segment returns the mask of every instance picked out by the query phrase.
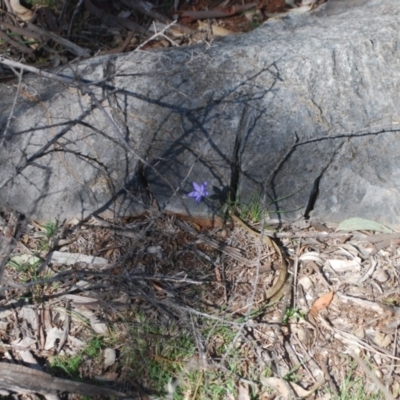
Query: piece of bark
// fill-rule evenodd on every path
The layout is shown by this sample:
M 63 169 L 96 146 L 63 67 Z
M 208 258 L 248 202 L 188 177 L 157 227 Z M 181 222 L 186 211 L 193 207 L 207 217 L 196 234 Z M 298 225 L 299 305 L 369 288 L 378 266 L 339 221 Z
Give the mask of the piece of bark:
M 129 397 L 125 394 L 114 390 L 99 386 L 64 379 L 56 378 L 47 373 L 30 368 L 22 365 L 18 365 L 2 362 L 0 362 L 0 389 L 10 390 L 17 393 L 29 393 L 54 394 L 62 392 L 66 392 L 91 396 L 97 395 L 102 396 L 114 396 L 118 398 L 124 398 Z

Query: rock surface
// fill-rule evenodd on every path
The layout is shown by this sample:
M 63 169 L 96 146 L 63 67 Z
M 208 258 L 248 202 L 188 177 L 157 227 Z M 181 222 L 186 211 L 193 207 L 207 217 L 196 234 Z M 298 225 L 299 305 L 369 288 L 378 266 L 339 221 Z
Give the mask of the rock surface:
M 162 210 L 208 219 L 218 217 L 230 191 L 243 203 L 260 196 L 272 217 L 288 220 L 305 215 L 324 222 L 336 222 L 355 216 L 372 219 L 395 228 L 400 228 L 399 114 L 400 54 L 398 31 L 400 20 L 400 5 L 397 0 L 331 0 L 309 13 L 272 20 L 253 32 L 212 42 L 208 45 L 101 57 L 85 61 L 59 72 L 65 77 L 70 77 L 74 84 L 68 84 L 41 77 L 28 77 L 23 79 L 15 107 L 11 104 L 17 93 L 16 85 L 0 86 L 0 132 L 7 131 L 1 137 L 0 164 L 0 203 L 41 221 L 85 216 L 110 210 L 120 215 L 136 215 L 146 209 L 154 197 Z M 210 196 L 198 205 L 188 195 L 194 182 L 208 182 Z M 11 125 L 5 130 L 12 111 Z

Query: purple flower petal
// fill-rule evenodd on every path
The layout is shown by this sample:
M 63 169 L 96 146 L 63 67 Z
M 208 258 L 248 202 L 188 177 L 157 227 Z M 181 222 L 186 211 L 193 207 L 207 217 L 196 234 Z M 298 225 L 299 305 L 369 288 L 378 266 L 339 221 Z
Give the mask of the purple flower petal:
M 195 182 L 192 183 L 194 189 L 196 190 L 194 191 L 200 192 L 202 187 L 201 185 Z
M 207 186 L 207 182 L 202 183 L 204 184 L 199 184 L 196 182 L 192 182 L 192 187 L 193 185 L 194 190 L 188 194 L 189 197 L 193 197 L 198 204 L 202 199 L 204 197 L 208 196 L 208 191 L 206 190 Z

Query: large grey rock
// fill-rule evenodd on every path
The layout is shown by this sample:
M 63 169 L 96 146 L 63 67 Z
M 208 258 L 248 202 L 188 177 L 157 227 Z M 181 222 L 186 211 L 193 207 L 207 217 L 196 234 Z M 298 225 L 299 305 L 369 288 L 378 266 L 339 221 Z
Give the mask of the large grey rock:
M 394 227 L 400 227 L 400 188 L 398 125 L 400 118 L 400 51 L 398 33 L 400 6 L 396 0 L 330 0 L 311 13 L 272 20 L 249 34 L 231 37 L 202 46 L 173 49 L 149 53 L 139 52 L 90 60 L 61 71 L 64 76 L 83 77 L 86 83 L 107 80 L 96 85 L 80 85 L 81 90 L 43 78 L 32 77 L 25 79 L 0 156 L 0 202 L 39 220 L 84 216 L 110 209 L 121 215 L 132 215 L 143 211 L 154 197 L 161 208 L 168 211 L 206 217 L 217 217 L 231 189 L 242 202 L 247 202 L 258 193 L 265 194 L 269 213 L 282 219 L 293 219 L 311 211 L 312 218 L 334 223 L 351 216 L 370 218 Z M 0 127 L 6 126 L 16 88 L 1 86 Z M 211 196 L 197 206 L 188 196 L 193 181 L 208 182 Z

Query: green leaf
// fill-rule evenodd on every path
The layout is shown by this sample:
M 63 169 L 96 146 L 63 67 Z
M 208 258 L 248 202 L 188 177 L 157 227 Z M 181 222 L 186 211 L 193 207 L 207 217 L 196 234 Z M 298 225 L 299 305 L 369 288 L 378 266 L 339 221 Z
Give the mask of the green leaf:
M 338 225 L 337 231 L 352 231 L 363 230 L 376 231 L 386 233 L 393 233 L 393 230 L 377 222 L 370 220 L 361 218 L 353 217 L 355 218 L 350 218 L 343 221 Z
M 12 261 L 21 265 L 24 264 L 28 264 L 33 266 L 41 261 L 41 259 L 35 256 L 26 254 L 21 254 L 23 255 L 18 255 L 11 258 L 11 262 Z

